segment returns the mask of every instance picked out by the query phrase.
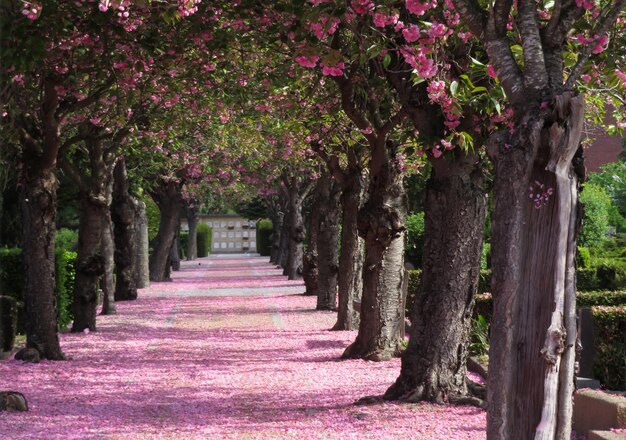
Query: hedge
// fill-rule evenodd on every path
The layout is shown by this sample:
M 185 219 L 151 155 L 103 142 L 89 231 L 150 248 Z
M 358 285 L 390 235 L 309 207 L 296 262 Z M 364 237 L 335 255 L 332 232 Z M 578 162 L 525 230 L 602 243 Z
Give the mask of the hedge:
M 210 252 L 212 244 L 212 229 L 207 225 L 203 223 L 199 223 L 197 227 L 197 251 L 198 257 L 206 257 Z
M 576 283 L 578 291 L 593 291 L 602 290 L 613 291 L 626 289 L 626 267 L 625 263 L 616 262 L 609 264 L 602 264 L 592 268 L 576 268 Z M 491 269 L 487 269 L 480 272 L 478 292 L 481 293 L 490 292 Z
M 273 231 L 273 225 L 271 220 L 267 219 L 264 219 L 257 222 L 257 249 L 258 253 L 262 256 L 269 256 L 271 252 L 271 235 Z
M 77 253 L 63 249 L 56 249 L 55 254 L 55 288 L 57 304 L 57 317 L 60 330 L 65 330 L 72 321 L 73 317 L 71 310 L 73 299 L 73 291 L 75 272 L 74 267 Z M 0 252 L 0 291 L 16 299 L 20 306 L 18 316 L 18 333 L 25 333 L 24 303 L 23 299 L 24 273 L 22 257 L 22 250 L 18 248 L 2 248 Z
M 607 388 L 619 390 L 626 390 L 626 341 L 624 337 L 626 333 L 626 291 L 597 291 L 593 292 L 577 292 L 577 308 L 592 307 L 594 337 L 596 352 L 594 359 L 594 375 Z M 475 319 L 483 315 L 489 322 L 492 315 L 492 298 L 490 294 L 486 293 L 477 295 L 474 312 Z
M 613 390 L 626 390 L 626 337 L 626 305 L 614 307 L 598 306 L 592 308 L 594 330 L 595 352 L 593 367 L 594 375 L 606 387 Z

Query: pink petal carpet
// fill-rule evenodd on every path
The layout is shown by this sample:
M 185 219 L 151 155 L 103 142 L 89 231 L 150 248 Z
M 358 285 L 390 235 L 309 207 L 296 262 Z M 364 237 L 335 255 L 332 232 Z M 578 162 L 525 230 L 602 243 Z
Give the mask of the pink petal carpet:
M 485 439 L 485 413 L 477 408 L 420 404 L 402 405 L 389 402 L 357 407 L 352 403 L 366 395 L 381 395 L 399 374 L 400 359 L 379 363 L 358 360 L 338 361 L 345 347 L 355 338 L 355 332 L 328 332 L 335 321 L 335 313 L 314 311 L 315 298 L 302 296 L 303 283 L 288 280 L 264 258 L 248 256 L 217 256 L 183 263 L 182 271 L 173 273 L 173 282 L 155 283 L 141 290 L 137 301 L 117 303 L 118 315 L 98 317 L 98 331 L 87 334 L 61 334 L 61 343 L 69 361 L 26 364 L 16 360 L 0 361 L 0 389 L 24 392 L 31 408 L 28 413 L 0 412 L 0 439 L 408 439 Z

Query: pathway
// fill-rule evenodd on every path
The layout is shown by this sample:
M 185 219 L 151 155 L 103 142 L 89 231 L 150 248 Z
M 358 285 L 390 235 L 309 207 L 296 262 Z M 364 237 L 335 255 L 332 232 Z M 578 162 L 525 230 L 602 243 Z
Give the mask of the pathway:
M 450 407 L 427 404 L 401 405 L 386 403 L 368 406 L 353 406 L 355 400 L 366 395 L 382 394 L 399 374 L 399 360 L 377 363 L 355 360 L 337 362 L 338 356 L 354 337 L 355 332 L 330 332 L 335 313 L 314 311 L 315 298 L 301 296 L 303 284 L 289 281 L 263 257 L 216 256 L 183 263 L 183 270 L 174 274 L 174 283 L 155 283 L 140 292 L 138 301 L 118 303 L 118 315 L 99 317 L 99 331 L 91 334 L 62 334 L 62 346 L 71 361 L 24 364 L 15 360 L 0 362 L 0 388 L 24 392 L 29 401 L 30 413 L 0 413 L 0 439 L 405 439 L 484 439 L 485 413 L 473 407 Z

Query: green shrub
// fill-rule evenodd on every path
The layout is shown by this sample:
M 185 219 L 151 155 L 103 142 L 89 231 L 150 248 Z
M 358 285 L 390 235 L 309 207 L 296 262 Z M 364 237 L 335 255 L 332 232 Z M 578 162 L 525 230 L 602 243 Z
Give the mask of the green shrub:
M 592 307 L 594 331 L 594 338 L 596 351 L 593 368 L 595 377 L 606 387 L 613 390 L 626 390 L 626 337 L 626 306 L 611 307 L 601 306 Z
M 491 268 L 491 248 L 490 243 L 486 242 L 484 242 L 482 247 L 481 256 L 480 266 L 481 270 L 486 270 Z
M 423 264 L 424 231 L 425 227 L 424 220 L 424 212 L 407 215 L 406 225 L 408 233 L 405 251 L 405 260 L 411 263 L 414 267 L 421 268 Z
M 78 239 L 78 231 L 66 228 L 62 228 L 57 231 L 56 235 L 55 244 L 56 249 L 63 249 L 73 251 L 77 249 Z
M 602 264 L 596 268 L 596 274 L 598 281 L 598 289 L 603 290 L 616 290 L 626 288 L 626 267 L 622 264 Z
M 484 316 L 479 314 L 476 318 L 472 320 L 472 328 L 470 334 L 470 340 L 468 348 L 470 355 L 475 356 L 484 356 L 488 354 L 489 348 L 489 329 L 490 323 Z
M 267 219 L 262 220 L 258 221 L 256 226 L 257 230 L 256 241 L 257 239 L 257 252 L 262 256 L 269 256 L 271 252 L 271 235 L 273 231 L 273 225 L 271 220 Z
M 75 275 L 75 266 L 77 254 L 74 252 L 60 249 L 56 251 L 55 260 L 56 271 L 55 278 L 55 285 L 57 301 L 57 316 L 59 328 L 64 332 L 68 326 L 73 320 L 72 308 L 73 300 L 73 294 Z
M 146 205 L 146 214 L 148 221 L 148 231 L 149 241 L 152 242 L 157 235 L 160 222 L 160 212 L 158 207 L 152 199 L 151 197 L 145 196 L 142 199 Z
M 407 295 L 405 305 L 405 316 L 411 318 L 413 306 L 419 287 L 422 271 L 418 269 L 408 271 L 408 280 Z
M 71 311 L 75 273 L 74 267 L 77 253 L 58 248 L 55 252 L 55 287 L 57 306 L 57 316 L 60 329 L 65 330 L 73 318 Z M 18 248 L 0 249 L 0 283 L 2 292 L 15 298 L 19 303 L 23 304 L 24 273 L 22 258 L 22 250 Z M 25 333 L 25 323 L 24 308 L 20 306 L 18 316 L 18 333 Z
M 577 249 L 576 262 L 577 268 L 591 268 L 591 254 L 588 248 L 582 246 L 578 246 Z
M 607 192 L 603 187 L 589 183 L 584 186 L 582 193 L 581 191 L 580 199 L 584 206 L 584 212 L 583 227 L 579 239 L 579 245 L 590 247 L 599 245 L 606 237 L 607 228 L 609 224 L 609 213 L 611 205 L 611 200 Z
M 181 259 L 185 259 L 187 255 L 187 251 L 189 236 L 188 232 L 180 232 L 179 237 L 179 254 Z
M 576 284 L 577 290 L 582 291 L 593 291 L 599 289 L 599 284 L 596 273 L 596 268 L 576 268 Z
M 481 270 L 479 275 L 478 292 L 479 293 L 491 292 L 491 277 L 492 273 L 491 269 L 484 269 L 486 270 Z
M 577 294 L 577 308 L 597 306 L 626 306 L 626 291 L 579 291 Z
M 206 257 L 210 252 L 212 244 L 212 229 L 207 225 L 203 223 L 199 223 L 197 227 L 197 249 L 198 257 Z

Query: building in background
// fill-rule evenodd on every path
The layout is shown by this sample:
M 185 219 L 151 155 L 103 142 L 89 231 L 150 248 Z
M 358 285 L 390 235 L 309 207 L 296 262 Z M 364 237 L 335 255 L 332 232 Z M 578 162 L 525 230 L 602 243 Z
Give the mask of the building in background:
M 198 215 L 198 223 L 206 224 L 212 228 L 212 253 L 236 253 L 257 252 L 256 243 L 256 220 L 249 220 L 235 214 L 219 214 L 215 215 Z M 182 217 L 181 222 L 181 230 L 188 231 L 188 225 L 186 219 Z

